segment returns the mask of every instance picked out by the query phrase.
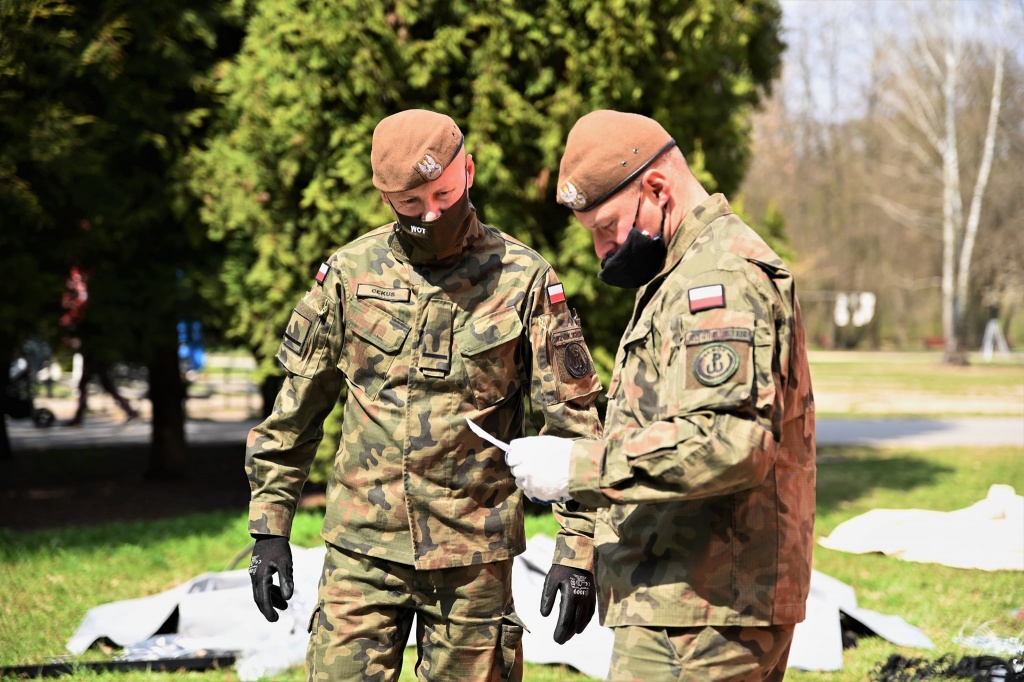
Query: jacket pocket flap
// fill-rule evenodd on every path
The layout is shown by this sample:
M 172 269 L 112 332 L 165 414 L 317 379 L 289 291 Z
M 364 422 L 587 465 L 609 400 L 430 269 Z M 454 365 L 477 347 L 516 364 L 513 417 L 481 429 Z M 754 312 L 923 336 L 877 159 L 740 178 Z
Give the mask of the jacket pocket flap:
M 348 325 L 354 333 L 382 350 L 394 352 L 401 348 L 410 330 L 410 326 L 401 320 L 375 306 L 357 301 L 350 301 L 346 316 Z
M 455 332 L 455 340 L 461 354 L 472 356 L 517 338 L 522 334 L 523 326 L 516 309 L 508 307 L 472 321 Z

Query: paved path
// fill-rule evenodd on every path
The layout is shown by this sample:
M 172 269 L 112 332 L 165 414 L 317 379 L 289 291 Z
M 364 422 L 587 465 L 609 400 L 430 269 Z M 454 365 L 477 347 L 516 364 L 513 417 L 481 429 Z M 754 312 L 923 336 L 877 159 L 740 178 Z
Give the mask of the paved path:
M 149 421 L 140 419 L 124 424 L 102 415 L 91 416 L 84 425 L 76 427 L 63 426 L 59 423 L 49 428 L 36 428 L 28 420 L 8 421 L 7 427 L 12 449 L 16 452 L 22 450 L 66 449 L 76 447 L 104 447 L 112 444 L 123 445 L 143 445 L 149 443 L 151 436 L 151 426 Z M 188 442 L 199 444 L 229 444 L 233 442 L 244 444 L 249 431 L 259 420 L 236 421 L 188 420 L 186 424 L 186 438 Z
M 987 446 L 1018 446 L 1024 448 L 1024 417 L 963 417 L 935 419 L 818 419 L 818 445 L 861 445 L 883 447 L 934 447 L 964 445 Z M 143 420 L 122 424 L 100 414 L 80 427 L 54 426 L 47 429 L 34 428 L 27 420 L 8 420 L 7 426 L 13 450 L 41 450 L 53 448 L 94 447 L 116 444 L 146 444 L 150 438 L 150 423 Z M 186 424 L 186 437 L 189 442 L 205 444 L 245 442 L 248 431 L 257 424 L 258 420 L 228 421 L 189 420 Z

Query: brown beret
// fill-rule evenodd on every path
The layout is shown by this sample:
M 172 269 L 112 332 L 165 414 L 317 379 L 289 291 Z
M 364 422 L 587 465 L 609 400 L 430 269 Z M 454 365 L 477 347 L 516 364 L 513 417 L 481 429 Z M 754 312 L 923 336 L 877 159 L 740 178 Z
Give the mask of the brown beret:
M 660 155 L 676 144 L 660 124 L 646 116 L 609 110 L 597 110 L 580 118 L 569 133 L 561 162 L 557 188 L 557 202 L 577 211 L 589 211 L 608 199 L 635 178 Z
M 375 128 L 372 139 L 371 160 L 374 187 L 385 192 L 399 192 L 409 190 L 438 178 L 457 155 L 463 144 L 463 134 L 453 120 L 447 115 L 420 109 L 413 109 L 400 112 L 382 119 Z

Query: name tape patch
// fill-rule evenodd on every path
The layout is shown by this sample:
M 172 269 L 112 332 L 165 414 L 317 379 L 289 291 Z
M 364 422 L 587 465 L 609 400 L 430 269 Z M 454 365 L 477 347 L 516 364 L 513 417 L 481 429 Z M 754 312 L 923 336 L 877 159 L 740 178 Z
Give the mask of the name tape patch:
M 721 328 L 717 329 L 695 330 L 686 332 L 684 336 L 684 346 L 690 346 L 701 345 L 714 342 L 735 341 L 740 341 L 751 342 L 753 339 L 753 331 L 745 328 Z
M 372 298 L 397 302 L 407 302 L 410 300 L 411 290 L 407 288 L 389 288 L 375 285 L 365 284 L 358 284 L 356 292 L 357 298 Z
M 725 294 L 724 285 L 716 284 L 690 289 L 688 291 L 689 311 L 693 313 L 705 310 L 725 307 Z

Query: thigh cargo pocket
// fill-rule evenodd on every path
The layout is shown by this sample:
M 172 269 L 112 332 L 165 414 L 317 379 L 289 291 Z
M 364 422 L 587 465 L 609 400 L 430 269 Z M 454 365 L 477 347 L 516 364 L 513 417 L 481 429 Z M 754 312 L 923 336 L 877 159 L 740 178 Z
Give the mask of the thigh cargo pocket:
M 345 340 L 344 347 L 338 366 L 351 383 L 360 389 L 370 398 L 375 398 L 387 379 L 388 372 L 401 351 L 411 327 L 398 318 L 370 304 L 356 300 L 347 302 Z
M 521 382 L 517 368 L 516 354 L 523 328 L 516 309 L 508 307 L 473 321 L 455 332 L 455 342 L 466 369 L 470 386 L 477 407 L 483 409 L 516 392 Z
M 501 680 L 520 680 L 522 676 L 523 662 L 521 645 L 524 632 L 526 628 L 524 623 L 514 611 L 502 616 L 500 637 L 501 675 Z

